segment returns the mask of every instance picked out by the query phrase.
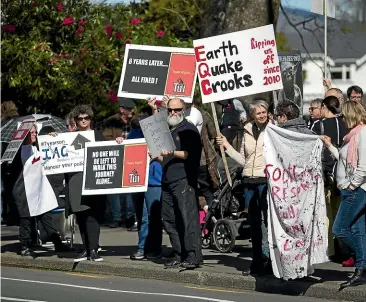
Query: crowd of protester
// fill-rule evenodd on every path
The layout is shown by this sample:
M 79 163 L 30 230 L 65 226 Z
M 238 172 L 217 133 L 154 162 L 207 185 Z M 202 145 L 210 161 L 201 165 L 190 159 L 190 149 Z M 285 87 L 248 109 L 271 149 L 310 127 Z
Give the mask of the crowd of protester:
M 218 147 L 223 146 L 227 156 L 243 167 L 242 180 L 245 203 L 241 206 L 248 214 L 251 231 L 253 258 L 251 266 L 243 275 L 264 275 L 272 273 L 267 232 L 268 222 L 267 182 L 263 152 L 264 131 L 269 122 L 288 130 L 311 135 L 319 135 L 325 146 L 322 156 L 329 230 L 328 256 L 333 257 L 344 257 L 343 266 L 356 266 L 355 274 L 342 287 L 353 286 L 366 283 L 366 226 L 365 219 L 366 197 L 366 111 L 361 102 L 364 93 L 359 86 L 349 87 L 346 99 L 339 89 L 330 87 L 329 81 L 324 81 L 328 89 L 323 98 L 313 100 L 309 107 L 310 119 L 306 122 L 296 104 L 286 99 L 273 107 L 263 100 L 254 100 L 249 104 L 248 115 L 241 102 L 235 99 L 222 102 L 221 133 L 216 133 L 212 117 L 208 111 L 194 103 L 186 104 L 179 98 L 165 98 L 160 102 L 148 98 L 148 105 L 140 110 L 139 114 L 135 114 L 135 103 L 128 99 L 121 99 L 120 112 L 105 120 L 101 131 L 95 131 L 95 141 L 113 140 L 121 144 L 125 139 L 144 138 L 138 122 L 160 111 L 165 111 L 176 151 L 162 151 L 158 158 L 151 158 L 147 193 L 113 194 L 106 197 L 111 206 L 112 220 L 110 227 L 118 227 L 122 225 L 121 205 L 126 204 L 126 226 L 131 229 L 136 221 L 138 240 L 136 251 L 130 256 L 134 260 L 161 258 L 163 228 L 169 237 L 173 251 L 165 265 L 168 268 L 182 267 L 190 270 L 199 267 L 203 262 L 201 247 L 201 228 L 199 220 L 199 206 L 207 211 L 213 201 L 213 195 L 219 184 L 216 166 L 219 159 Z M 104 217 L 106 202 L 102 196 L 81 196 L 82 172 L 64 174 L 66 200 L 65 205 L 66 215 L 75 214 L 83 244 L 83 251 L 75 258 L 75 262 L 86 260 L 101 261 L 99 239 L 101 223 Z M 92 129 L 93 111 L 88 105 L 78 105 L 65 119 L 69 131 L 86 131 Z M 32 255 L 32 245 L 31 218 L 20 222 L 21 255 L 26 256 Z M 57 252 L 68 250 L 56 237 L 51 216 L 47 214 L 34 218 L 43 224 Z M 21 148 L 31 145 L 31 153 L 37 152 L 37 129 L 33 127 Z M 44 135 L 58 135 L 49 129 Z M 199 196 L 205 200 L 204 206 L 198 202 Z M 11 194 L 6 193 L 7 198 L 12 199 Z M 9 209 L 13 201 L 7 201 Z

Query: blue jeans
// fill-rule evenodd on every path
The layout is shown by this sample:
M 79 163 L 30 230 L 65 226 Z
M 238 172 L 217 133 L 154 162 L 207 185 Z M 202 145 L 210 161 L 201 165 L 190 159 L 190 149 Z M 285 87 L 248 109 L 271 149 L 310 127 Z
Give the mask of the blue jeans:
M 122 200 L 126 200 L 126 213 L 127 219 L 133 216 L 134 216 L 134 208 L 131 196 L 131 194 L 127 194 L 124 196 L 121 194 L 110 194 L 112 195 L 108 195 L 108 199 L 110 200 L 111 204 L 112 219 L 116 222 L 120 222 L 122 220 L 121 217 L 121 196 L 125 197 L 127 198 Z
M 268 213 L 267 190 L 267 184 L 251 184 L 246 183 L 244 186 L 244 193 L 246 208 L 248 207 L 248 213 L 251 230 L 252 243 L 253 259 L 251 269 L 260 268 L 264 262 L 268 261 L 269 257 L 268 228 Z
M 148 187 L 147 192 L 143 193 L 133 193 L 132 196 L 136 212 L 136 216 L 138 225 L 138 250 L 144 251 L 145 254 L 150 253 L 160 253 L 161 249 L 162 239 L 161 207 L 161 187 Z
M 341 191 L 341 203 L 333 225 L 333 233 L 336 238 L 344 242 L 351 250 L 355 252 L 356 261 L 355 262 L 355 267 L 360 268 L 366 268 L 366 230 L 365 221 L 366 199 L 366 193 L 362 188 L 358 188 L 353 191 L 345 189 Z

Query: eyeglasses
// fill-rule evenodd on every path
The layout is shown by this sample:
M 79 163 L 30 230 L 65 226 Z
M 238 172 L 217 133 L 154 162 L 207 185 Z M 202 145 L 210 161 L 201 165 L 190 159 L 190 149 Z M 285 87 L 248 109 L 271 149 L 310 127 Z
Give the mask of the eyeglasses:
M 182 108 L 168 108 L 168 112 L 171 113 L 173 112 L 178 113 L 182 111 L 184 109 Z
M 83 117 L 77 117 L 76 120 L 79 121 L 85 120 L 86 121 L 90 121 L 91 119 L 91 117 L 90 116 L 87 116 Z
M 311 112 L 315 110 L 316 109 L 321 109 L 318 107 L 309 107 L 309 112 Z
M 353 100 L 360 100 L 363 98 L 360 96 L 350 96 L 350 99 Z

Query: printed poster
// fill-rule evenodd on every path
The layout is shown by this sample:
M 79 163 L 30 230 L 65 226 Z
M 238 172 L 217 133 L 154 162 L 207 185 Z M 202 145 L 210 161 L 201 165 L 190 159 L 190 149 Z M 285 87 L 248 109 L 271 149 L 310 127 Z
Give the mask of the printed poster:
M 162 47 L 156 46 L 132 45 L 128 44 L 126 47 L 124 60 L 118 93 L 118 97 L 122 97 L 140 99 L 145 99 L 149 97 L 155 97 L 160 100 L 165 95 L 180 97 L 186 102 L 191 103 L 193 98 L 196 75 L 196 63 L 193 49 L 189 48 Z
M 1 159 L 2 162 L 12 162 L 16 155 L 24 140 L 33 126 L 36 122 L 35 120 L 24 120 L 20 125 L 18 129 L 14 133 L 12 137 L 12 139 L 8 145 Z
M 286 280 L 306 277 L 314 273 L 314 264 L 329 262 L 327 255 L 328 241 L 328 224 L 326 212 L 324 185 L 321 160 L 323 145 L 318 136 L 304 134 L 283 129 L 269 123 L 266 128 L 263 148 L 266 167 L 265 170 L 268 181 L 268 240 L 273 271 L 275 276 Z
M 202 99 L 202 103 L 207 103 L 239 97 L 270 91 L 278 90 L 283 88 L 273 25 L 268 25 L 262 27 L 196 40 L 193 41 L 195 54 L 197 63 L 197 72 L 199 80 Z
M 77 131 L 73 132 L 61 133 L 54 137 L 49 135 L 44 135 L 38 136 L 38 141 L 41 154 L 42 170 L 43 174 L 46 175 L 75 172 L 80 172 L 84 170 L 84 150 L 86 142 L 94 142 L 95 140 L 94 131 Z
M 284 52 L 279 53 L 279 57 L 282 79 L 283 85 L 283 89 L 279 91 L 278 102 L 287 101 L 293 102 L 299 109 L 301 114 L 303 111 L 303 86 L 302 69 L 302 65 L 301 54 L 299 50 Z
M 92 195 L 115 194 L 125 193 L 146 192 L 148 184 L 149 162 L 148 148 L 145 139 L 132 139 L 130 140 L 124 140 L 121 145 L 113 141 L 103 142 L 87 143 L 85 151 L 85 160 L 86 164 L 84 170 L 82 195 Z

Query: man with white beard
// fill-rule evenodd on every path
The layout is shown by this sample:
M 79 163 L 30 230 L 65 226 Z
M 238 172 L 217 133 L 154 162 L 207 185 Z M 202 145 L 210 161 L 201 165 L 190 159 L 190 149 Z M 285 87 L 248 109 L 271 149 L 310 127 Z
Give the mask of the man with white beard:
M 164 265 L 168 268 L 175 268 L 182 267 L 188 269 L 193 269 L 199 266 L 201 258 L 201 244 L 199 218 L 197 189 L 200 161 L 202 147 L 200 135 L 196 127 L 187 121 L 184 117 L 184 112 L 185 106 L 184 101 L 178 98 L 174 98 L 168 101 L 167 106 L 168 115 L 167 121 L 171 130 L 171 134 L 176 147 L 176 151 L 162 151 L 160 159 L 163 165 L 162 194 L 162 216 L 165 229 L 169 236 L 174 254 L 173 259 Z

